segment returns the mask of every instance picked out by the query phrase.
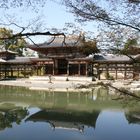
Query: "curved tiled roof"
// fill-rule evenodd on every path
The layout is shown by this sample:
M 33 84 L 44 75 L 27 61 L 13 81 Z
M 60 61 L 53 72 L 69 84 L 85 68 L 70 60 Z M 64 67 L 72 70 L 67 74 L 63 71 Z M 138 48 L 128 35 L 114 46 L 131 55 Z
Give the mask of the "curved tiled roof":
M 124 55 L 116 55 L 112 54 L 108 54 L 106 55 L 94 55 L 94 58 L 92 58 L 96 61 L 130 61 L 131 60 L 128 56 Z
M 83 41 L 84 41 L 82 36 L 67 36 L 65 39 L 63 36 L 59 36 L 59 37 L 52 38 L 47 42 L 41 43 L 43 44 L 32 45 L 28 46 L 29 48 L 33 50 L 42 53 L 40 54 L 44 54 L 47 56 L 45 57 L 52 58 L 62 58 L 67 57 L 67 58 L 71 57 L 75 57 L 81 55 L 83 55 L 81 51 L 80 52 L 79 47 L 83 46 Z
M 55 47 L 61 47 L 66 46 L 71 47 L 78 46 L 82 46 L 82 39 L 84 39 L 80 36 L 67 36 L 65 39 L 63 36 L 59 36 L 59 37 L 52 38 L 46 42 L 40 44 L 34 45 L 30 45 L 27 47 L 31 48 L 38 47 L 39 45 L 40 48 Z

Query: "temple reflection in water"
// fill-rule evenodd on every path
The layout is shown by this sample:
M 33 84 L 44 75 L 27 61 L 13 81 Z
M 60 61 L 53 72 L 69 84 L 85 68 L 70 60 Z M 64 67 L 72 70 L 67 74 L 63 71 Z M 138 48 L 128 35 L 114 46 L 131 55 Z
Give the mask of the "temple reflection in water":
M 102 110 L 116 110 L 123 111 L 126 119 L 128 123 L 140 124 L 140 112 L 139 107 L 140 103 L 137 101 L 132 101 L 134 107 L 130 106 L 131 101 L 127 103 L 121 101 L 111 100 L 117 96 L 109 95 L 108 90 L 103 88 L 96 88 L 91 90 L 91 92 L 81 92 L 77 93 L 71 92 L 73 93 L 67 92 L 68 93 L 58 92 L 32 91 L 30 91 L 26 88 L 21 88 L 6 86 L 1 86 L 0 89 L 0 129 L 3 130 L 7 128 L 13 127 L 13 123 L 14 124 L 20 125 L 22 121 L 26 123 L 31 122 L 37 123 L 41 122 L 49 124 L 53 131 L 59 129 L 63 129 L 76 131 L 83 132 L 85 131 L 85 127 L 91 128 L 95 130 L 97 126 L 97 122 L 99 118 L 102 114 Z M 31 108 L 38 108 L 35 112 L 30 112 Z
M 72 111 L 61 110 L 56 109 L 54 110 L 51 109 L 47 110 L 42 110 L 30 116 L 26 119 L 26 121 L 41 122 L 47 122 L 52 126 L 53 130 L 58 129 L 63 129 L 80 130 L 78 131 L 82 132 L 84 131 L 84 127 L 85 125 L 89 127 L 93 127 L 94 128 L 96 124 L 96 121 L 100 112 L 96 111 L 90 113 L 88 112 L 77 112 L 70 110 Z

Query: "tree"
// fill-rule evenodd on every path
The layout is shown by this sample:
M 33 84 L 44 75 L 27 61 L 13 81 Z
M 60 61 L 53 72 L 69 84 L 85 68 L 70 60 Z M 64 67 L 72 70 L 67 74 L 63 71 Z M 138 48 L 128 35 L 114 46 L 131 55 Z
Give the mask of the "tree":
M 0 0 L 0 8 L 8 9 L 12 7 L 24 7 L 22 6 L 28 7 L 32 7 L 34 9 L 38 7 L 43 6 L 45 4 L 46 0 Z
M 39 17 L 36 16 L 34 19 L 29 20 L 29 22 L 27 19 L 27 24 L 22 24 L 21 19 L 17 19 L 21 22 L 19 23 L 18 23 L 14 16 L 9 13 L 7 15 L 3 14 L 6 19 L 1 19 L 0 26 L 1 27 L 9 27 L 13 29 L 13 27 L 17 29 L 18 30 L 13 31 L 12 35 L 10 36 L 4 36 L 0 37 L 0 40 L 6 40 L 6 42 L 8 42 L 7 40 L 13 40 L 17 38 L 22 38 L 30 40 L 30 42 L 35 43 L 33 44 L 37 45 L 32 38 L 32 37 L 37 36 L 60 36 L 60 35 L 64 36 L 64 40 L 65 38 L 65 34 L 60 32 L 51 32 L 46 29 L 46 27 L 42 29 L 41 30 L 42 22 Z M 18 8 L 23 11 L 29 9 L 33 12 L 37 13 L 34 15 L 37 15 L 38 12 L 42 10 L 40 9 L 45 6 L 46 0 L 0 0 L 0 9 L 4 9 L 6 11 L 13 8 Z
M 122 49 L 125 44 L 126 40 L 130 38 L 139 38 L 140 36 L 140 8 L 140 0 L 72 0 L 68 1 L 66 0 L 62 0 L 64 5 L 68 8 L 68 10 L 76 16 L 76 20 L 81 23 L 83 22 L 86 23 L 91 22 L 97 24 L 98 24 L 98 30 L 99 34 L 96 39 L 100 48 L 101 49 L 114 51 L 114 47 L 115 49 L 115 53 L 117 48 L 118 50 Z M 119 51 L 117 51 L 117 52 L 121 52 Z
M 120 50 L 121 54 L 134 55 L 140 54 L 140 48 L 138 46 L 137 39 L 135 38 L 131 38 L 133 39 L 129 38 L 124 45 L 124 47 L 121 51 Z
M 126 42 L 124 46 L 125 49 L 127 49 L 131 47 L 136 47 L 138 45 L 137 40 L 136 38 L 131 38 L 133 39 L 129 38 Z
M 11 38 L 13 35 L 13 31 L 9 29 L 4 28 L 0 28 L 0 38 L 6 38 L 8 39 L 0 40 L 0 44 L 5 50 L 9 50 L 13 51 L 18 52 L 19 55 L 22 55 L 23 51 L 23 48 L 25 48 L 27 43 L 26 42 L 24 38 L 22 37 L 17 37 Z
M 77 17 L 78 21 L 91 21 L 102 22 L 112 26 L 113 25 L 119 25 L 127 27 L 132 28 L 132 29 L 140 32 L 140 19 L 139 21 L 140 15 L 140 1 L 138 0 L 98 0 L 74 0 L 66 1 L 68 0 L 63 0 L 63 2 L 69 9 L 70 7 L 70 12 L 74 13 Z
M 140 41 L 139 37 L 139 33 L 127 27 L 123 28 L 125 27 L 121 27 L 118 25 L 114 26 L 113 26 L 108 29 L 106 26 L 102 27 L 100 27 L 100 31 L 98 33 L 98 37 L 97 35 L 96 39 L 98 43 L 98 46 L 102 47 L 99 49 L 101 49 L 111 52 L 115 49 L 123 49 L 125 44 L 126 43 L 128 39 L 137 39 L 137 46 L 139 46 L 139 41 Z
M 98 48 L 97 47 L 97 42 L 95 41 L 90 40 L 88 41 L 84 41 L 83 45 L 80 49 L 83 53 L 84 54 L 87 56 L 94 53 L 99 53 L 100 52 Z

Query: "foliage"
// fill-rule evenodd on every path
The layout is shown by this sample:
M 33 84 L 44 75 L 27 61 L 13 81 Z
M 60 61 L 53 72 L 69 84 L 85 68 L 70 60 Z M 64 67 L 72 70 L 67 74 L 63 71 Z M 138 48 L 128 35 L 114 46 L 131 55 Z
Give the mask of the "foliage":
M 132 29 L 120 26 L 120 25 L 113 26 L 108 28 L 107 24 L 106 27 L 104 24 L 104 27 L 100 27 L 100 30 L 96 39 L 98 41 L 98 45 L 102 47 L 102 49 L 105 49 L 109 51 L 110 52 L 116 48 L 117 49 L 122 49 L 126 43 L 126 42 L 129 38 L 134 39 L 132 38 L 137 38 L 137 42 L 139 42 L 140 41 L 139 38 L 139 34 L 138 30 L 137 32 Z
M 133 39 L 128 39 L 125 44 L 123 49 L 119 52 L 121 52 L 121 54 L 134 55 L 140 54 L 140 48 L 138 46 L 137 39 L 135 38 L 131 38 Z
M 113 52 L 115 47 L 115 49 L 120 49 L 124 46 L 125 42 L 128 38 L 139 38 L 140 34 L 140 6 L 140 1 L 138 0 L 72 0 L 66 1 L 68 0 L 62 0 L 64 5 L 68 8 L 70 12 L 74 14 L 77 21 L 82 24 L 83 23 L 88 23 L 90 22 L 94 24 L 98 27 L 98 31 L 99 33 L 97 37 L 98 45 L 102 49 L 109 52 L 110 53 L 112 53 L 112 46 L 113 48 Z
M 114 77 L 113 76 L 108 73 L 110 72 L 105 72 L 104 75 L 107 80 L 114 80 Z
M 90 41 L 92 40 L 88 41 L 84 41 L 84 43 L 82 47 L 80 48 L 84 55 L 85 54 L 87 56 L 90 54 L 95 53 L 99 53 L 99 49 L 97 47 L 97 42 L 95 41 Z
M 132 46 L 128 47 L 130 48 L 124 49 L 121 50 L 121 54 L 128 55 L 135 55 L 140 54 L 140 48 L 136 47 L 130 47 Z
M 4 109 L 2 105 L 2 109 L 0 105 L 0 130 L 2 130 L 6 128 L 11 128 L 13 124 L 13 123 L 20 124 L 23 119 L 28 115 L 28 112 L 26 108 L 22 109 L 24 108 L 19 107 L 15 107 L 12 109 Z M 11 106 L 10 108 L 12 108 Z
M 12 34 L 12 30 L 8 30 L 5 28 L 0 28 L 0 38 L 7 38 L 11 36 Z M 0 45 L 5 45 L 5 47 L 7 47 L 9 42 L 5 40 L 0 40 Z
M 0 40 L 0 45 L 2 45 L 3 46 L 5 50 L 9 50 L 13 51 L 18 52 L 19 55 L 21 56 L 23 52 L 23 48 L 26 46 L 26 42 L 24 38 L 20 37 L 21 38 L 16 37 L 14 38 L 8 39 Z M 9 29 L 4 28 L 0 28 L 0 38 L 5 38 L 12 37 L 13 33 L 13 31 Z
M 126 49 L 130 47 L 133 47 L 137 45 L 138 43 L 137 44 L 137 39 L 135 38 L 131 38 L 133 39 L 128 39 L 125 44 L 124 47 Z

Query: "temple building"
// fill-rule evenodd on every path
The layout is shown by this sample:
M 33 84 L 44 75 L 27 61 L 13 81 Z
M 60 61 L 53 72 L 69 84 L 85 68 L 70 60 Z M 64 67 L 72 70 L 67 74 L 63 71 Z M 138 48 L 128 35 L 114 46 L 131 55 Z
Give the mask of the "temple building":
M 0 50 L 0 79 L 11 77 L 28 77 L 33 75 L 42 76 L 54 75 L 55 76 L 59 75 L 62 76 L 91 76 L 95 79 L 106 79 L 110 80 L 119 79 L 131 79 L 138 80 L 140 71 L 140 55 L 130 55 L 108 54 L 99 54 L 97 48 L 93 45 L 89 44 L 90 48 L 91 56 L 83 51 L 86 47 L 85 42 L 86 42 L 84 36 L 80 35 L 78 36 L 66 36 L 68 37 L 61 36 L 52 38 L 47 42 L 39 44 L 28 45 L 27 47 L 35 51 L 39 54 L 39 57 L 19 57 L 17 53 L 7 50 Z
M 92 76 L 98 79 L 111 79 L 109 80 L 116 79 L 139 79 L 140 67 L 140 58 L 139 54 L 137 55 L 125 56 L 127 55 L 109 54 L 99 54 L 97 50 L 91 52 L 91 56 L 84 53 L 83 52 L 81 48 L 85 48 L 84 44 L 85 38 L 82 36 L 69 36 L 64 39 L 64 37 L 57 37 L 54 39 L 49 40 L 49 44 L 48 42 L 42 44 L 34 45 L 29 46 L 29 48 L 38 52 L 43 55 L 43 57 L 38 59 L 38 64 L 43 65 L 44 69 L 44 75 L 48 75 L 49 74 L 54 75 L 83 76 Z
M 31 75 L 31 71 L 32 71 L 35 65 L 35 63 L 30 60 L 33 58 L 25 57 L 19 57 L 17 53 L 12 51 L 6 50 L 4 50 L 0 51 L 0 79 L 11 78 L 16 77 L 14 78 L 21 77 L 22 74 L 22 77 L 26 77 L 28 74 L 28 76 Z
M 89 75 L 88 70 L 93 59 L 85 55 L 82 51 L 82 47 L 84 47 L 84 42 L 85 38 L 82 36 L 69 36 L 65 38 L 62 35 L 61 37 L 57 37 L 46 42 L 42 44 L 34 45 L 30 45 L 29 48 L 41 54 L 42 58 L 41 60 L 41 57 L 38 61 L 38 64 L 44 65 L 44 74 L 59 75 L 84 75 L 88 76 Z
M 132 79 L 137 80 L 139 79 L 140 69 L 140 55 L 132 55 L 130 56 L 114 54 L 107 54 L 101 55 L 97 54 L 99 55 L 94 55 L 93 62 L 93 69 L 94 67 L 93 76 L 95 71 L 96 74 L 98 79 L 102 79 L 104 73 L 104 79 L 112 80 L 115 79 Z

